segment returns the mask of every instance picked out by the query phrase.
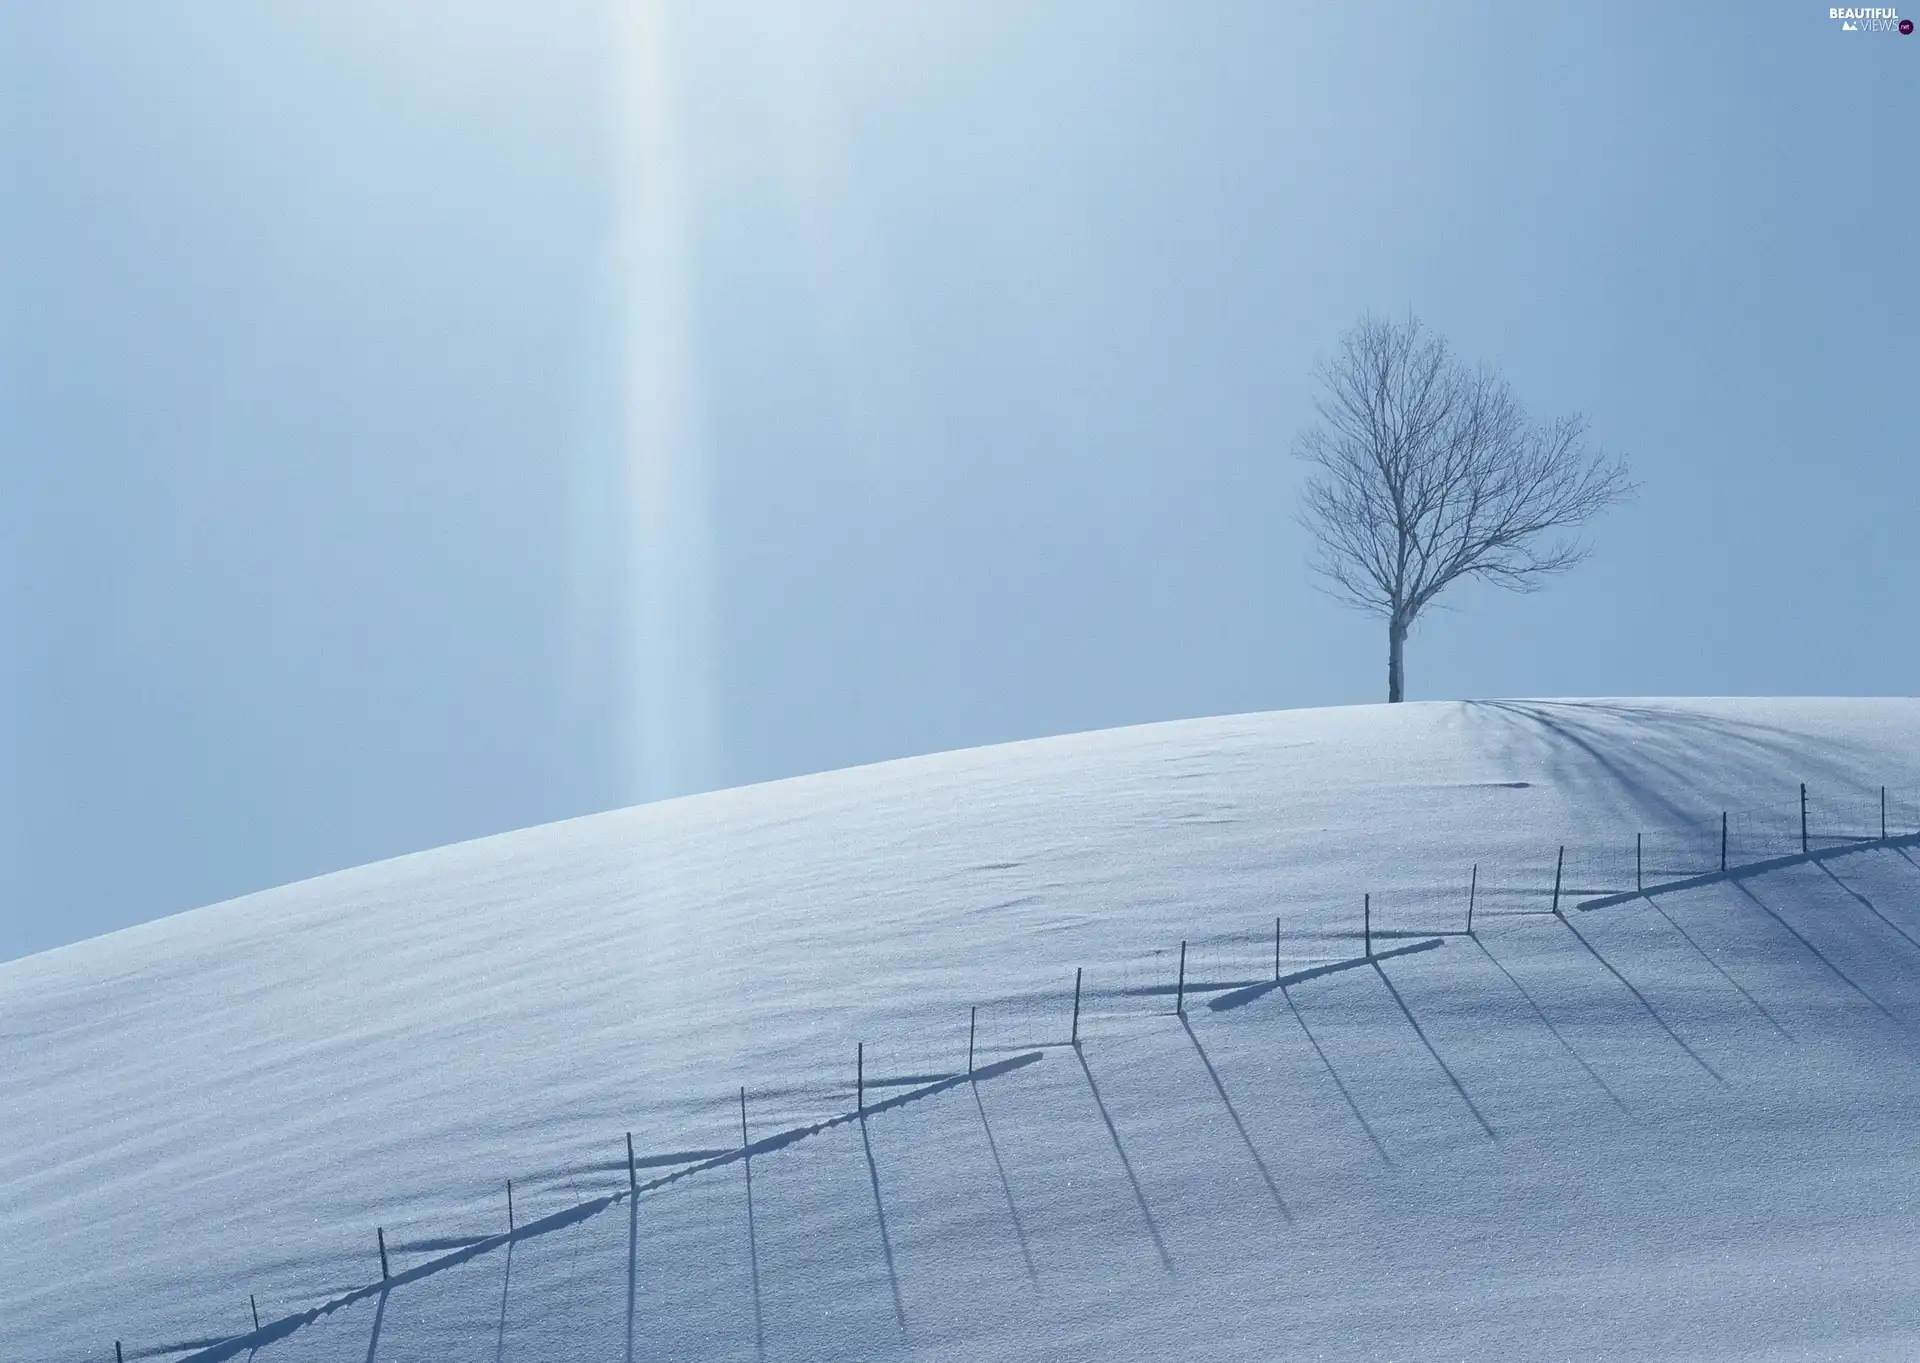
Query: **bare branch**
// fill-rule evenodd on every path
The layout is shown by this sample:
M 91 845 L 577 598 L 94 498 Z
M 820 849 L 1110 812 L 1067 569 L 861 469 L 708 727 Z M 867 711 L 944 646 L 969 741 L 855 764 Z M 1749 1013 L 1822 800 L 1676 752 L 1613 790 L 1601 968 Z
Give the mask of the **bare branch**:
M 1584 417 L 1574 413 L 1536 426 L 1504 382 L 1487 368 L 1467 368 L 1413 317 L 1401 322 L 1365 316 L 1342 339 L 1340 353 L 1320 366 L 1319 423 L 1298 435 L 1293 453 L 1315 468 L 1303 491 L 1300 521 L 1316 538 L 1313 568 L 1324 589 L 1342 602 L 1386 617 L 1392 639 L 1389 698 L 1400 698 L 1400 641 L 1424 608 L 1449 585 L 1466 576 L 1527 593 L 1584 559 L 1589 547 L 1568 533 L 1634 493 L 1624 462 L 1588 450 Z

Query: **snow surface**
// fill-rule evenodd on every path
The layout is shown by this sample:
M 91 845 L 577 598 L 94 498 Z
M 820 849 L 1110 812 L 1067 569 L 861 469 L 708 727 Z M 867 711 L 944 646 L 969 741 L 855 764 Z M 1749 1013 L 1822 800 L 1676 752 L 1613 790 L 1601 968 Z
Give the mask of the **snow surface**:
M 1896 834 L 1920 827 L 1920 702 L 1901 699 L 1442 703 L 1290 712 L 1166 724 L 939 755 L 624 810 L 361 867 L 0 965 L 0 1358 L 66 1360 L 205 1355 L 285 1360 L 717 1358 L 1872 1358 L 1920 1352 L 1919 1181 L 1920 845 L 1872 842 L 1884 784 Z M 1788 857 L 1767 869 L 1634 899 L 1634 834 L 1649 882 L 1716 870 L 1721 809 L 1735 863 Z M 1086 967 L 1079 1050 L 1067 1046 L 1074 968 Z M 869 1116 L 854 1120 L 855 1042 L 863 1042 Z M 1802 780 L 1818 857 L 1797 860 Z M 977 1080 L 962 1078 L 970 1008 L 978 1005 Z M 1188 940 L 1186 1015 L 1172 1013 L 1180 940 Z M 1371 893 L 1376 962 L 1362 953 L 1361 894 Z M 1561 844 L 1565 915 L 1545 913 Z M 378 1226 L 399 1282 L 379 1292 Z M 739 1159 L 742 1084 L 754 1153 Z M 643 1191 L 627 1198 L 626 1131 Z M 503 1244 L 509 1177 L 520 1234 Z M 1473 878 L 1476 937 L 1460 934 Z

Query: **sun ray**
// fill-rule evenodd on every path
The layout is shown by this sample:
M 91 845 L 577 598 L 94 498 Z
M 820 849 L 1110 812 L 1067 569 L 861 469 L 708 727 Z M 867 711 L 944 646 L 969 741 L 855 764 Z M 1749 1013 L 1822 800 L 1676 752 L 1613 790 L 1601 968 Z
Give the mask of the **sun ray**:
M 694 280 L 693 206 L 685 172 L 670 10 L 664 0 L 638 0 L 612 8 L 618 192 L 613 263 L 617 285 L 618 444 L 622 478 L 625 661 L 621 775 L 628 798 L 650 799 L 706 787 L 714 779 L 714 710 L 712 693 L 711 492 L 703 418 Z

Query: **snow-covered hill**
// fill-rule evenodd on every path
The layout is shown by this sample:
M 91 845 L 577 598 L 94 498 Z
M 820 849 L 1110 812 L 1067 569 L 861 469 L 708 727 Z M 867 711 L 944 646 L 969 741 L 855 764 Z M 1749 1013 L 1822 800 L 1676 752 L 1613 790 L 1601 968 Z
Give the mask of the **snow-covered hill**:
M 1916 830 L 1920 703 L 1909 700 L 1474 702 L 1301 711 L 1143 727 L 940 755 L 625 810 L 353 869 L 0 966 L 0 1358 L 69 1360 L 185 1354 L 295 1359 L 717 1357 L 1884 1357 L 1920 1348 L 1914 1016 L 1920 1007 L 1920 851 L 1874 840 L 1882 785 L 1895 835 Z M 1715 870 L 1723 809 L 1733 864 L 1797 853 L 1802 781 L 1815 857 L 1634 900 L 1635 834 L 1648 882 Z M 1077 1051 L 1067 1040 L 1077 967 L 1086 969 Z M 857 1042 L 871 1113 L 853 1119 Z M 398 1284 L 379 1292 L 378 1226 Z M 1371 895 L 1375 960 L 1362 944 L 1362 895 Z M 1546 913 L 1562 845 L 1563 917 Z M 510 1177 L 520 1235 L 502 1244 Z M 1172 1011 L 1185 939 L 1186 1013 Z M 977 1081 L 963 1078 L 974 1007 Z M 753 1158 L 739 1158 L 742 1085 Z

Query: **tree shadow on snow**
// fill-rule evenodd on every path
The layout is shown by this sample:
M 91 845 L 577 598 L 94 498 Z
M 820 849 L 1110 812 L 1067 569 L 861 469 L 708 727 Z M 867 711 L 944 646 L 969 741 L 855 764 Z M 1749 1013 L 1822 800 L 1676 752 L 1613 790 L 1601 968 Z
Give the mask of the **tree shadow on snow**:
M 1466 702 L 1468 713 L 1496 723 L 1503 738 L 1546 758 L 1551 780 L 1582 791 L 1589 799 L 1610 799 L 1620 811 L 1664 822 L 1687 823 L 1724 805 L 1699 786 L 1703 771 L 1713 771 L 1716 791 L 1748 789 L 1777 778 L 1782 768 L 1805 772 L 1815 783 L 1848 784 L 1848 770 L 1821 742 L 1751 720 L 1654 705 L 1583 701 L 1488 700 Z M 1675 792 L 1700 792 L 1700 800 L 1686 804 L 1671 795 Z M 1596 773 L 1605 778 L 1604 784 L 1591 780 Z

